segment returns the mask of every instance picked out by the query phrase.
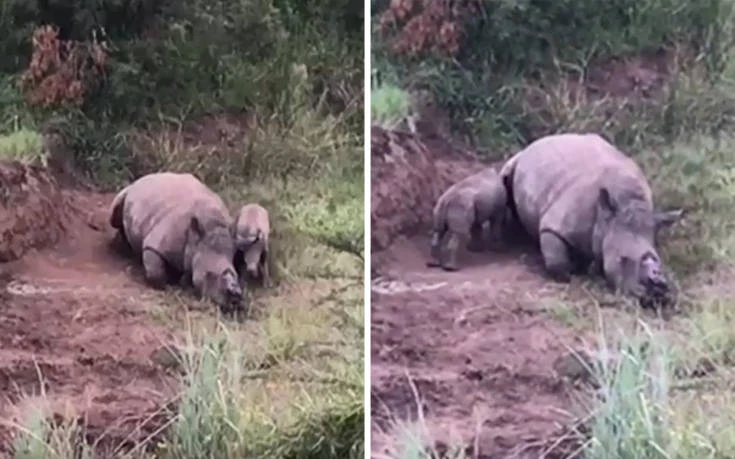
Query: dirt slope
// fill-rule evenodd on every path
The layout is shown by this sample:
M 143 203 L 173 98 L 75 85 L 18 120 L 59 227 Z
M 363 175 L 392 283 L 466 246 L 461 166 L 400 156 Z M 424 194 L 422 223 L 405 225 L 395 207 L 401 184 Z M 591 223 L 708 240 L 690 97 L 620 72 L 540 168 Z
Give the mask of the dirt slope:
M 44 181 L 44 189 L 37 188 L 34 180 L 24 182 L 30 190 L 26 197 L 15 192 L 16 205 L 0 207 L 0 221 L 16 223 L 13 230 L 2 234 L 1 247 L 23 247 L 15 253 L 26 253 L 22 258 L 0 265 L 0 384 L 5 396 L 0 403 L 0 416 L 5 422 L 2 432 L 3 453 L 7 453 L 10 428 L 7 423 L 19 421 L 35 405 L 45 405 L 42 397 L 20 397 L 39 394 L 39 370 L 45 381 L 44 388 L 54 417 L 77 417 L 86 427 L 89 440 L 111 445 L 140 440 L 156 430 L 165 421 L 158 411 L 174 392 L 175 379 L 151 362 L 151 353 L 171 338 L 167 330 L 152 323 L 147 304 L 156 300 L 156 294 L 144 286 L 132 261 L 121 256 L 110 246 L 111 234 L 105 218 L 112 196 L 59 190 L 52 181 Z M 3 168 L 3 174 L 18 173 L 18 165 Z M 147 420 L 142 430 L 135 427 Z
M 480 458 L 537 458 L 546 451 L 548 457 L 563 457 L 564 444 L 548 450 L 570 419 L 570 390 L 553 370 L 553 364 L 578 338 L 545 315 L 541 299 L 558 292 L 563 286 L 546 281 L 531 248 L 462 255 L 460 272 L 451 273 L 425 267 L 429 241 L 424 232 L 433 201 L 453 181 L 479 167 L 465 155 L 429 148 L 407 135 L 382 131 L 378 133 L 401 147 L 393 149 L 391 142 L 373 143 L 373 175 L 372 214 L 380 244 L 372 256 L 372 371 L 373 457 L 392 457 L 391 447 L 399 435 L 392 420 L 415 420 L 417 403 L 407 373 L 418 391 L 430 435 L 440 446 L 460 442 Z

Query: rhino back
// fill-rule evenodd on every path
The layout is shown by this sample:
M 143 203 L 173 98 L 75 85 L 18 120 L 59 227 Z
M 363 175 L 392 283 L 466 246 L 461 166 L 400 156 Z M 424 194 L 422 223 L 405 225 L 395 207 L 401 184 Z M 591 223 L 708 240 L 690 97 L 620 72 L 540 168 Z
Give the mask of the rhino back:
M 505 209 L 507 202 L 507 197 L 506 190 L 499 177 L 499 176 L 485 178 L 479 182 L 475 188 L 474 203 L 477 218 L 484 220 L 496 216 Z
M 650 198 L 650 190 L 641 170 L 634 161 L 596 134 L 559 134 L 538 139 L 516 155 L 512 179 L 513 197 L 519 218 L 527 231 L 537 239 L 541 230 L 548 229 L 559 234 L 584 254 L 591 255 L 591 238 L 600 186 L 607 186 L 615 196 L 615 189 L 620 186 L 637 187 Z
M 230 217 L 226 207 L 219 196 L 190 174 L 166 173 L 149 174 L 139 179 L 128 187 L 124 208 L 124 223 L 129 242 L 136 252 L 142 252 L 144 242 L 158 252 L 173 266 L 183 269 L 183 257 L 187 230 L 192 216 L 197 216 L 205 230 L 215 225 L 230 225 Z
M 472 174 L 453 184 L 442 194 L 435 204 L 434 211 L 435 218 L 446 218 L 448 207 L 463 206 L 472 206 L 474 198 L 478 191 L 487 186 L 488 179 L 493 176 L 497 177 L 497 174 L 491 169 L 483 169 L 482 171 Z

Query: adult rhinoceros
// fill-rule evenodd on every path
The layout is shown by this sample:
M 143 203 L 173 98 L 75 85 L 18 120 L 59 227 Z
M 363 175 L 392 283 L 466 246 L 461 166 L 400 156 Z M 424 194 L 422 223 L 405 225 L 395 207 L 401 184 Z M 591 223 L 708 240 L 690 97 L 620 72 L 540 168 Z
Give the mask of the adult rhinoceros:
M 669 284 L 662 271 L 662 263 L 655 246 L 657 232 L 663 227 L 671 225 L 683 216 L 681 210 L 662 212 L 654 211 L 652 192 L 644 174 L 634 161 L 598 135 L 590 134 L 565 133 L 539 138 L 507 161 L 500 173 L 509 195 L 509 204 L 522 225 L 539 244 L 547 272 L 558 281 L 567 282 L 571 274 L 591 262 L 598 273 L 603 273 L 611 288 L 617 291 L 632 294 L 642 300 L 661 295 L 669 290 Z

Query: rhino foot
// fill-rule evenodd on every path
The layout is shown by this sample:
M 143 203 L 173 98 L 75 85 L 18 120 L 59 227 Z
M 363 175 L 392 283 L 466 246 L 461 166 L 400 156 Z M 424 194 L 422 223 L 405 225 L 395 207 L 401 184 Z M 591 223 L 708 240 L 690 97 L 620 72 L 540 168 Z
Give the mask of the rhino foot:
M 446 264 L 442 265 L 442 269 L 448 272 L 455 272 L 459 270 L 458 266 L 456 264 L 452 263 L 444 263 Z
M 150 286 L 156 289 L 162 289 L 166 287 L 168 280 L 168 274 L 165 261 L 156 253 L 153 251 L 148 249 L 144 249 L 142 257 L 146 280 Z
M 561 283 L 569 283 L 571 280 L 571 275 L 574 265 L 570 257 L 569 250 L 565 242 L 559 238 L 556 234 L 549 232 L 542 232 L 540 236 L 540 246 L 546 270 L 549 276 L 554 280 Z
M 432 268 L 437 268 L 442 266 L 441 262 L 435 259 L 431 259 L 427 261 L 426 262 L 426 266 Z

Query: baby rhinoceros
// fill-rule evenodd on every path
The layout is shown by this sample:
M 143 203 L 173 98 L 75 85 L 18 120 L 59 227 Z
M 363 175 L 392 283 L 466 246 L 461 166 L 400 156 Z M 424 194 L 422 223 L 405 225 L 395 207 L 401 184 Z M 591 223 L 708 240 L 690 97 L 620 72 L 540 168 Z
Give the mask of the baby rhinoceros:
M 469 239 L 468 250 L 479 251 L 484 247 L 483 226 L 487 221 L 491 233 L 497 235 L 503 224 L 507 205 L 506 191 L 497 172 L 490 167 L 469 176 L 451 186 L 440 196 L 433 210 L 433 222 L 431 242 L 431 260 L 426 264 L 431 267 L 441 267 L 449 272 L 458 270 L 457 259 L 458 251 Z M 446 236 L 446 254 L 442 250 L 442 243 Z
M 269 248 L 268 244 L 270 232 L 269 214 L 265 208 L 256 203 L 250 203 L 241 208 L 237 217 L 235 225 L 236 260 L 235 264 L 241 274 L 241 279 L 247 275 L 252 278 L 259 278 L 265 288 L 270 287 L 270 279 L 268 253 Z
M 190 283 L 201 297 L 212 299 L 224 312 L 240 308 L 243 294 L 232 262 L 235 251 L 233 232 L 234 226 L 228 210 L 221 198 L 191 174 L 163 172 L 143 176 L 119 192 L 111 206 L 110 223 L 128 244 L 134 253 L 141 257 L 146 280 L 152 287 L 161 288 L 175 276 L 183 283 Z
M 680 210 L 657 213 L 654 209 L 652 191 L 642 171 L 634 161 L 597 134 L 566 133 L 547 136 L 534 141 L 507 161 L 500 174 L 508 191 L 511 207 L 525 229 L 539 244 L 545 267 L 550 276 L 562 282 L 568 281 L 573 272 L 582 270 L 591 262 L 596 271 L 604 275 L 611 289 L 637 297 L 644 306 L 655 300 L 665 299 L 670 285 L 663 272 L 663 265 L 655 244 L 659 230 L 678 221 L 684 213 Z

